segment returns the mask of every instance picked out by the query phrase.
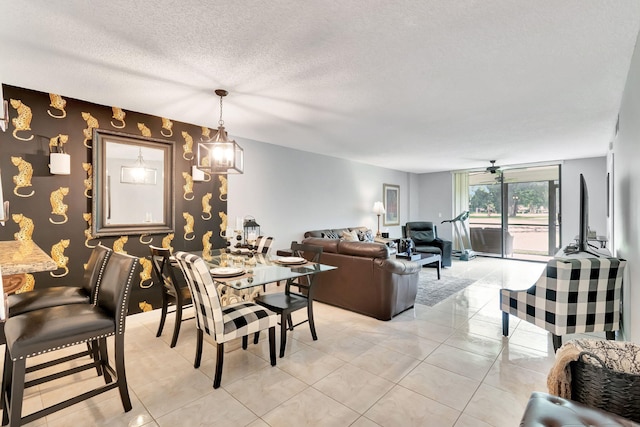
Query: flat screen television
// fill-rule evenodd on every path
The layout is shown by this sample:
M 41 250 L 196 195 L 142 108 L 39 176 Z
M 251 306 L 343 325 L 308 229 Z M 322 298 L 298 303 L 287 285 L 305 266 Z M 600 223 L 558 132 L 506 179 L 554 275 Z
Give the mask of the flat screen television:
M 577 250 L 580 252 L 586 252 L 595 256 L 600 256 L 597 251 L 590 246 L 588 242 L 589 234 L 589 200 L 588 191 L 585 178 L 584 178 L 583 174 L 580 174 L 580 215 L 579 232 L 577 246 Z
M 582 173 L 580 176 L 580 187 L 579 228 L 578 242 L 577 243 L 579 252 L 588 252 L 589 213 L 589 203 L 588 190 L 586 185 L 586 181 Z

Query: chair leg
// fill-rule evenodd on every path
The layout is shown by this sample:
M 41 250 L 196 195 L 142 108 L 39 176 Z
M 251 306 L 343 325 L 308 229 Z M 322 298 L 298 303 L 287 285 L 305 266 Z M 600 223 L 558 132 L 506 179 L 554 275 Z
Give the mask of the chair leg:
M 124 334 L 117 334 L 115 337 L 115 367 L 118 387 L 123 407 L 125 412 L 129 412 L 132 408 L 130 397 L 127 384 L 125 367 L 124 352 Z M 106 348 L 106 338 L 104 344 Z
M 554 350 L 554 352 L 558 352 L 557 351 L 562 345 L 562 337 L 554 334 L 552 334 L 552 339 Z
M 260 335 L 260 332 L 259 331 L 254 334 L 254 344 L 258 344 Z
M 11 427 L 16 427 L 21 425 L 21 414 L 22 410 L 25 380 L 26 358 L 22 358 L 12 362 L 11 371 L 11 383 L 7 386 L 10 388 L 10 392 L 6 407 L 4 409 L 4 414 L 8 413 L 7 423 Z M 3 426 L 5 418 L 3 414 Z
M 246 335 L 242 337 L 242 347 L 245 351 L 247 349 L 248 345 L 248 335 L 247 337 Z
M 203 342 L 203 332 L 201 329 L 197 329 L 196 356 L 195 354 L 194 368 L 199 368 L 201 361 Z
M 308 320 L 312 337 L 314 341 L 318 339 L 315 327 L 313 312 L 313 306 L 311 298 L 310 300 L 309 298 L 307 308 L 308 316 Z
M 292 320 L 292 316 L 291 314 L 287 314 L 286 318 L 287 318 L 288 329 L 292 331 L 293 331 L 294 327 Z
M 167 314 L 168 308 L 168 303 L 166 295 L 163 289 L 163 293 L 161 312 L 161 317 L 158 330 L 156 336 L 156 337 L 160 337 L 164 326 Z
M 282 313 L 281 318 L 280 324 L 281 328 L 280 350 L 279 355 L 280 358 L 284 357 L 285 350 L 286 344 L 287 324 L 287 320 L 286 320 L 289 316 L 288 314 Z
M 217 343 L 217 353 L 216 362 L 215 375 L 214 379 L 213 388 L 216 389 L 220 387 L 223 366 L 224 350 L 224 343 Z
M 615 340 L 616 338 L 616 332 L 614 331 L 607 331 L 605 332 L 606 336 L 606 339 L 609 340 Z
M 5 397 L 8 402 L 10 399 L 10 385 L 12 381 L 11 376 L 12 369 L 11 366 L 11 359 L 9 355 L 9 352 L 5 349 L 4 363 L 2 383 L 2 398 L 0 402 L 0 409 L 5 409 Z M 4 411 L 2 425 L 6 425 L 8 422 L 8 415 L 7 411 Z
M 96 367 L 96 371 L 98 376 L 102 376 L 103 375 L 102 370 L 102 366 L 100 362 L 100 357 L 98 344 L 97 340 L 95 340 L 91 342 L 87 342 L 87 348 L 89 353 L 93 359 Z
M 275 340 L 275 327 L 270 327 L 269 330 L 269 342 L 270 358 L 271 366 L 275 366 L 276 365 L 276 361 Z
M 99 352 L 99 367 L 100 365 L 105 380 L 105 384 L 110 384 L 113 380 L 107 368 L 106 368 L 109 364 L 108 351 L 106 338 L 100 338 L 94 345 Z
M 503 312 L 502 313 L 502 332 L 503 336 L 508 336 L 509 330 L 509 313 Z
M 173 334 L 172 339 L 170 346 L 170 348 L 172 348 L 176 346 L 182 320 L 182 307 L 178 304 L 176 304 L 175 315 L 175 322 Z

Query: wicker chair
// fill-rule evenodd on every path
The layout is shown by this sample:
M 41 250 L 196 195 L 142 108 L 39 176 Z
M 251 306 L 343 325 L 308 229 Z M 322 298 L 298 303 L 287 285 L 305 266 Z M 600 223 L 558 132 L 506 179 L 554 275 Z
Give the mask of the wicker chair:
M 503 325 L 503 335 L 508 336 L 510 314 L 536 325 L 552 333 L 555 351 L 562 345 L 561 335 L 589 332 L 606 332 L 607 339 L 614 339 L 616 330 L 620 330 L 620 309 L 622 280 L 626 261 L 621 259 L 590 257 L 586 258 L 556 258 L 549 261 L 545 271 L 535 284 L 526 290 L 501 289 L 500 297 Z

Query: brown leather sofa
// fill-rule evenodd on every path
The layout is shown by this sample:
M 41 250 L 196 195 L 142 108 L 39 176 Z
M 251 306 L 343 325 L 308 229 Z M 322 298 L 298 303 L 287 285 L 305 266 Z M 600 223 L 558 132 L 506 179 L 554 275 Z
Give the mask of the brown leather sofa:
M 382 320 L 387 320 L 413 306 L 416 298 L 419 274 L 421 267 L 417 263 L 391 258 L 387 247 L 383 243 L 346 241 L 334 238 L 308 237 L 302 243 L 323 247 L 321 263 L 336 266 L 336 270 L 328 271 L 317 276 L 314 286 L 315 300 Z

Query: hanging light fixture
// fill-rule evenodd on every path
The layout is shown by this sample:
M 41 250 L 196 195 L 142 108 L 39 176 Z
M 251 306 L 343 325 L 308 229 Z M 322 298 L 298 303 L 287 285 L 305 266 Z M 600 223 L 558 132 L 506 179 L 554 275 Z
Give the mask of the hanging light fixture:
M 132 174 L 135 181 L 139 183 L 144 182 L 145 176 L 145 172 L 146 166 L 142 154 L 141 147 L 139 147 L 139 153 L 136 162 L 132 168 Z
M 220 117 L 218 122 L 219 126 L 217 131 L 209 140 L 199 142 L 197 146 L 197 168 L 208 173 L 216 174 L 243 173 L 244 165 L 243 150 L 235 141 L 228 138 L 228 135 L 224 127 L 224 122 L 222 116 L 223 97 L 227 96 L 228 92 L 222 89 L 216 89 L 215 92 L 220 98 Z

